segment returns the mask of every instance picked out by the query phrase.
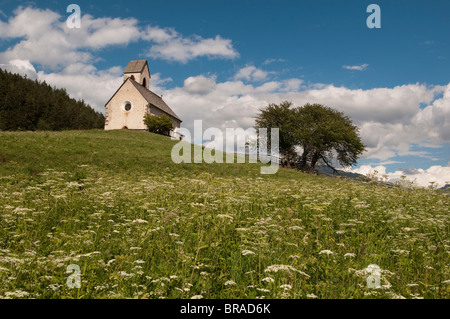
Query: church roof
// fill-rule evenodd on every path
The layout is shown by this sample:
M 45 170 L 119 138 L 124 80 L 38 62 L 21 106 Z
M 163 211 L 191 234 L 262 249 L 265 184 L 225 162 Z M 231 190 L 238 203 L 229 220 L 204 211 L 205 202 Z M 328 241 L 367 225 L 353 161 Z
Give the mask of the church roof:
M 129 73 L 141 73 L 146 65 L 147 65 L 147 60 L 133 60 L 135 61 L 130 61 L 124 71 L 124 74 Z
M 174 112 L 163 100 L 161 97 L 149 90 L 135 81 L 133 79 L 129 78 L 130 81 L 144 98 L 146 101 L 169 115 L 181 121 L 181 120 Z

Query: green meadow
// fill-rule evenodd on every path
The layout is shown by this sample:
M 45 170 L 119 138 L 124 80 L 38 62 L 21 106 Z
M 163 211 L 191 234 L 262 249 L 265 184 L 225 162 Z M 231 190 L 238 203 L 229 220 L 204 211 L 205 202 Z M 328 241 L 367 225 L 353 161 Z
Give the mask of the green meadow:
M 260 164 L 174 164 L 171 159 L 171 150 L 176 141 L 146 132 L 98 131 L 39 132 L 0 132 L 0 298 L 291 298 L 450 298 L 450 279 L 449 196 L 437 190 L 396 186 L 390 188 L 376 183 L 309 175 L 295 170 L 281 169 L 274 175 L 260 175 Z M 81 288 L 71 288 L 66 284 L 72 274 L 66 270 L 70 264 L 80 266 Z M 379 279 L 375 287 L 367 282 L 374 276 L 366 269 L 370 264 L 381 267 Z

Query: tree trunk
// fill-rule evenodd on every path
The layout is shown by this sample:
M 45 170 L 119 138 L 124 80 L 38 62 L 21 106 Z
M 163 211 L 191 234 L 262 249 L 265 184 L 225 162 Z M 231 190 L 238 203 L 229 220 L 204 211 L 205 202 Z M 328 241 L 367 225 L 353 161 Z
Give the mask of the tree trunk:
M 307 157 L 309 153 L 310 152 L 306 149 L 308 148 L 304 148 L 304 149 L 301 159 L 300 165 L 301 169 L 302 169 L 306 168 L 307 162 Z
M 315 168 L 315 166 L 317 162 L 320 157 L 320 152 L 315 152 L 312 158 L 311 162 L 311 166 L 314 170 Z

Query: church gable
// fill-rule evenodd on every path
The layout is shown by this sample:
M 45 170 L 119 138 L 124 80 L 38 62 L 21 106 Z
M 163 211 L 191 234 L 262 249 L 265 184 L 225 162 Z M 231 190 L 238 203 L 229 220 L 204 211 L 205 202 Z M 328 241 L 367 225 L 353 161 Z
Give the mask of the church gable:
M 105 130 L 124 129 L 122 128 L 145 130 L 146 127 L 143 121 L 143 118 L 147 111 L 147 102 L 132 83 L 132 79 L 127 79 L 117 91 L 106 105 Z

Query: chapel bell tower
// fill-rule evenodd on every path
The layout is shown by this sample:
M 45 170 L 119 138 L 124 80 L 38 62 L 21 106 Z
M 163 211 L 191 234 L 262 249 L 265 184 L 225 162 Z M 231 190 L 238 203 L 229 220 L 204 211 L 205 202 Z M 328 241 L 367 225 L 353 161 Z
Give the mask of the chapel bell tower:
M 151 76 L 150 74 L 148 65 L 147 60 L 136 60 L 134 61 L 130 61 L 127 66 L 124 72 L 124 82 L 129 78 L 130 78 L 144 87 L 148 90 L 149 88 L 149 84 Z

